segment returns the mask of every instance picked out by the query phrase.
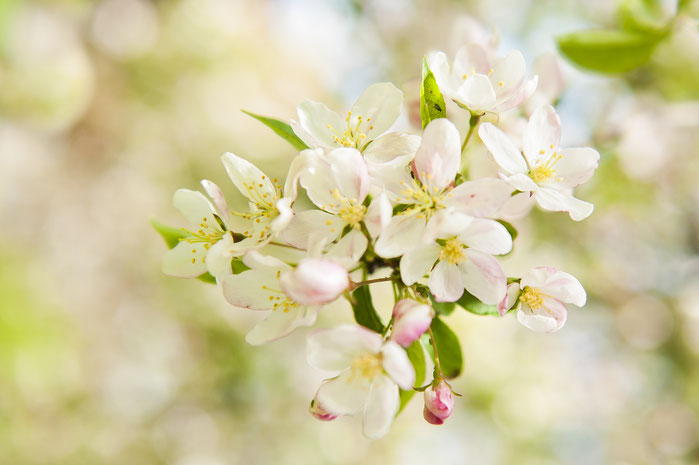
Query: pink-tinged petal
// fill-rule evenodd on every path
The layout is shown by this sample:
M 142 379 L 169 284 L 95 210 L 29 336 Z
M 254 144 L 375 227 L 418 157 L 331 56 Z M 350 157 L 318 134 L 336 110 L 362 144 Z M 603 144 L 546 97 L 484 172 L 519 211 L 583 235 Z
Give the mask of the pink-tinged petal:
M 368 142 L 390 129 L 400 114 L 403 100 L 403 93 L 391 83 L 377 83 L 369 86 L 361 95 L 352 107 L 350 115 L 350 127 L 354 128 L 359 126 L 360 131 L 367 136 L 362 142 Z
M 207 271 L 207 266 L 205 262 L 207 251 L 203 243 L 190 243 L 183 240 L 174 248 L 169 250 L 163 257 L 161 269 L 164 274 L 184 278 L 195 278 Z
M 444 424 L 444 420 L 441 419 L 437 417 L 428 410 L 426 406 L 423 409 L 423 418 L 429 423 L 433 425 L 440 425 Z
M 445 118 L 439 118 L 429 123 L 425 128 L 421 143 L 416 153 L 414 161 L 416 173 L 422 183 L 432 189 L 442 190 L 453 182 L 460 166 L 461 160 L 461 148 L 459 132 L 453 124 Z
M 495 220 L 474 218 L 472 222 L 463 230 L 458 235 L 459 240 L 464 244 L 471 248 L 493 255 L 507 254 L 512 250 L 513 244 L 512 237 L 504 226 Z
M 551 211 L 561 211 L 568 212 L 571 218 L 575 221 L 580 221 L 586 218 L 592 213 L 594 206 L 587 202 L 578 199 L 569 194 L 554 189 L 542 187 L 534 194 L 537 202 L 541 208 Z
M 485 74 L 487 75 L 491 67 L 488 58 L 488 54 L 484 47 L 477 43 L 470 43 L 460 48 L 456 53 L 453 65 L 453 74 L 463 80 L 465 75 L 471 77 L 473 73 Z
M 340 146 L 334 139 L 339 134 L 343 134 L 347 128 L 347 124 L 345 120 L 322 103 L 307 100 L 297 106 L 298 123 L 292 121 L 292 128 L 301 139 L 308 145 L 313 148 L 321 147 L 326 148 L 332 148 Z M 296 132 L 296 127 L 302 128 L 304 130 Z
M 497 304 L 497 309 L 500 316 L 504 316 L 514 305 L 520 293 L 520 285 L 517 283 L 512 283 L 507 285 L 506 296 Z
M 589 180 L 598 166 L 600 157 L 599 153 L 595 150 L 591 148 L 567 148 L 559 151 L 558 153 L 561 157 L 554 166 L 555 170 L 556 184 L 560 186 L 570 188 L 575 187 Z
M 319 152 L 314 151 L 312 152 L 306 152 L 306 158 L 305 169 L 299 173 L 299 182 L 306 192 L 311 201 L 318 207 L 325 210 L 334 212 L 340 208 L 336 206 L 339 200 L 335 197 L 334 193 L 338 188 L 329 162 L 326 156 Z
M 410 390 L 414 386 L 415 380 L 415 372 L 406 352 L 400 345 L 390 340 L 385 342 L 381 349 L 382 359 L 382 365 L 384 370 L 393 381 L 396 384 L 405 390 Z
M 350 370 L 346 370 L 338 376 L 326 381 L 321 385 L 316 394 L 316 399 L 329 411 L 337 415 L 349 415 L 357 413 L 365 404 L 369 395 L 371 384 L 367 378 L 357 375 Z
M 229 303 L 236 306 L 253 310 L 270 310 L 273 306 L 273 302 L 270 298 L 279 297 L 280 293 L 275 273 L 248 270 L 239 274 L 223 276 L 220 280 L 224 297 Z
M 467 291 L 486 304 L 496 305 L 502 300 L 506 293 L 506 276 L 500 264 L 495 258 L 488 254 L 474 249 L 466 249 L 466 255 L 467 259 L 459 265 L 462 274 L 463 284 Z
M 363 413 L 363 432 L 366 437 L 370 439 L 379 439 L 387 434 L 399 409 L 400 401 L 398 388 L 388 376 L 380 375 L 374 381 L 371 386 Z
M 422 236 L 425 230 L 425 220 L 414 216 L 402 215 L 398 215 L 391 218 L 391 220 L 383 233 L 379 238 L 375 245 L 375 252 L 380 256 L 384 258 L 390 258 L 399 256 L 404 254 L 411 250 L 420 244 Z
M 317 316 L 318 307 L 307 307 L 297 306 L 286 309 L 277 309 L 273 311 L 263 320 L 254 327 L 246 336 L 246 342 L 252 345 L 262 345 L 279 339 L 286 336 L 292 332 L 298 327 L 309 326 L 313 325 Z
M 431 244 L 437 239 L 448 239 L 458 234 L 467 228 L 473 221 L 474 217 L 460 212 L 453 208 L 443 209 L 438 211 L 428 220 L 423 237 L 423 244 Z
M 453 208 L 465 214 L 477 217 L 493 217 L 498 211 L 509 199 L 513 190 L 509 184 L 497 178 L 484 178 L 479 180 L 465 182 L 457 186 L 449 193 L 445 203 L 447 207 Z
M 314 398 L 311 402 L 309 408 L 309 412 L 317 419 L 321 421 L 331 421 L 337 418 L 339 415 L 328 411 L 318 400 Z
M 350 325 L 343 325 L 335 328 L 319 330 L 312 333 L 307 339 L 307 360 L 310 365 L 321 370 L 336 371 L 350 367 L 353 360 L 363 355 L 379 353 L 383 342 L 382 336 L 378 333 L 369 330 L 360 326 Z
M 221 158 L 225 168 L 231 180 L 238 190 L 253 203 L 260 203 L 261 200 L 270 201 L 276 197 L 276 190 L 274 185 L 270 179 L 260 170 L 251 163 L 229 152 L 224 154 Z
M 488 77 L 482 74 L 476 74 L 468 77 L 458 89 L 457 92 L 456 100 L 465 105 L 473 112 L 486 111 L 491 109 L 496 104 L 496 95 L 492 85 Z
M 548 158 L 559 146 L 561 134 L 561 124 L 558 116 L 552 106 L 547 105 L 539 108 L 533 113 L 525 130 L 523 140 L 524 154 L 528 161 L 530 167 L 534 167 L 541 160 Z
M 536 309 L 533 309 L 525 304 L 520 305 L 516 313 L 518 321 L 526 327 L 536 332 L 544 332 L 548 333 L 556 331 L 563 327 L 567 318 L 567 310 L 564 304 L 556 299 L 546 296 L 543 300 L 543 306 Z
M 539 190 L 539 186 L 527 175 L 523 174 L 515 174 L 511 176 L 501 176 L 504 181 L 516 189 L 522 192 L 536 192 Z
M 493 71 L 490 75 L 490 80 L 497 95 L 499 96 L 506 96 L 515 92 L 520 89 L 525 78 L 526 74 L 526 64 L 523 56 L 521 52 L 517 50 L 513 50 L 506 56 L 495 60 L 493 64 Z
M 264 272 L 274 274 L 279 270 L 284 270 L 291 269 L 291 267 L 278 258 L 262 254 L 256 250 L 248 250 L 243 257 L 243 263 L 254 271 Z
M 434 297 L 437 302 L 453 302 L 459 299 L 463 293 L 464 289 L 464 284 L 462 278 L 462 274 L 456 264 L 453 264 L 446 261 L 440 261 L 434 268 L 430 275 L 428 282 L 428 286 Z
M 364 222 L 370 235 L 375 238 L 381 235 L 388 225 L 393 214 L 391 204 L 386 193 L 383 192 L 372 200 L 367 210 L 364 220 Z
M 297 248 L 305 249 L 309 249 L 309 240 L 313 234 L 317 240 L 320 234 L 322 242 L 328 243 L 334 241 L 340 234 L 344 226 L 344 222 L 337 216 L 318 210 L 309 210 L 296 213 L 287 227 L 282 231 L 281 236 L 283 240 Z
M 377 138 L 363 151 L 363 155 L 370 168 L 372 164 L 380 165 L 389 164 L 394 164 L 407 165 L 413 159 L 421 141 L 421 137 L 415 135 L 396 133 L 388 133 Z
M 201 183 L 203 187 L 215 205 L 219 216 L 226 224 L 230 224 L 230 211 L 224 196 L 220 188 L 214 183 L 208 180 L 202 180 Z
M 431 243 L 423 246 L 417 247 L 407 252 L 401 257 L 400 264 L 400 268 L 401 278 L 404 283 L 409 286 L 413 284 L 426 275 L 432 268 L 439 256 L 440 248 L 436 243 Z
M 393 322 L 391 330 L 390 340 L 394 341 L 404 347 L 410 346 L 413 342 L 421 337 L 428 329 L 434 316 L 434 311 L 431 306 L 416 301 L 412 299 L 402 299 L 395 304 L 393 311 Z
M 201 192 L 185 189 L 178 189 L 173 196 L 173 205 L 191 225 L 195 226 L 195 230 L 200 229 L 202 223 L 211 225 L 217 229 L 221 229 L 213 216 L 214 209 L 212 205 Z
M 513 108 L 530 97 L 536 90 L 538 83 L 538 76 L 535 76 L 528 81 L 516 91 L 512 93 L 505 99 L 495 105 L 492 109 L 493 112 L 500 113 Z
M 573 276 L 568 273 L 558 270 L 552 267 L 538 267 L 529 270 L 522 276 L 521 283 L 522 289 L 526 286 L 540 289 L 545 294 L 555 298 L 565 303 L 571 303 L 579 307 L 584 306 L 587 298 L 585 290 L 579 281 Z
M 529 170 L 525 160 L 520 152 L 506 134 L 491 123 L 487 122 L 480 125 L 478 133 L 481 139 L 500 167 L 508 174 L 521 173 L 525 175 Z
M 441 420 L 446 420 L 452 413 L 454 406 L 454 401 L 451 389 L 444 380 L 434 384 L 424 391 L 424 400 L 425 408 L 433 415 Z
M 361 203 L 369 192 L 370 182 L 368 168 L 361 154 L 358 150 L 350 148 L 341 148 L 330 151 L 327 156 L 334 179 L 334 183 L 338 188 L 341 195 L 346 198 Z
M 523 218 L 529 214 L 535 204 L 535 201 L 532 195 L 528 192 L 521 192 L 512 196 L 497 213 L 497 216 L 508 221 L 517 220 Z
M 303 258 L 294 269 L 282 273 L 279 279 L 280 287 L 290 299 L 302 305 L 323 305 L 331 302 L 338 298 L 349 286 L 349 276 L 346 269 L 333 261 L 314 258 Z
M 335 244 L 331 245 L 325 253 L 325 257 L 330 258 L 335 262 L 339 263 L 347 269 L 353 268 L 365 252 L 368 245 L 368 240 L 361 231 L 354 229 Z

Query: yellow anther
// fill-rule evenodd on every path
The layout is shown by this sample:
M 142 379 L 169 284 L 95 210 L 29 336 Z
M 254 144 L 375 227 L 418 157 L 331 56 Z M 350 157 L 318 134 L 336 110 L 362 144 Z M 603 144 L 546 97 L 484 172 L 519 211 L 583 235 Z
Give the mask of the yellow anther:
M 351 374 L 350 379 L 359 378 L 363 378 L 372 381 L 376 376 L 382 372 L 382 362 L 379 355 L 371 354 L 366 354 L 353 360 L 351 364 Z
M 464 247 L 462 243 L 455 237 L 447 240 L 445 244 L 440 251 L 439 260 L 442 261 L 446 261 L 451 264 L 458 264 L 463 262 L 466 258 L 464 251 Z
M 520 301 L 528 305 L 531 309 L 535 310 L 539 308 L 543 307 L 543 302 L 544 296 L 538 288 L 534 288 L 526 286 L 520 295 Z

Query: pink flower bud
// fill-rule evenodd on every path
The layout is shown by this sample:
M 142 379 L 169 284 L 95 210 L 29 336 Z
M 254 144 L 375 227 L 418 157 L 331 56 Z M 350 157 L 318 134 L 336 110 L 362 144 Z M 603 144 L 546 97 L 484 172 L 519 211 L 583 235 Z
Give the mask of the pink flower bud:
M 316 399 L 313 399 L 309 407 L 309 412 L 317 419 L 323 421 L 331 421 L 337 418 L 339 416 L 337 415 L 326 411 Z
M 425 406 L 423 415 L 428 422 L 432 424 L 441 424 L 451 415 L 454 405 L 453 395 L 451 389 L 445 381 L 441 380 L 424 391 L 424 398 Z
M 295 269 L 286 272 L 281 275 L 279 280 L 281 288 L 288 297 L 302 305 L 322 305 L 333 301 L 349 287 L 350 279 L 346 269 L 333 261 L 313 258 L 306 258 L 301 260 Z
M 412 299 L 403 299 L 397 302 L 393 310 L 393 324 L 390 339 L 405 347 L 407 347 L 421 336 L 429 327 L 434 316 L 434 311 L 429 305 L 418 302 Z

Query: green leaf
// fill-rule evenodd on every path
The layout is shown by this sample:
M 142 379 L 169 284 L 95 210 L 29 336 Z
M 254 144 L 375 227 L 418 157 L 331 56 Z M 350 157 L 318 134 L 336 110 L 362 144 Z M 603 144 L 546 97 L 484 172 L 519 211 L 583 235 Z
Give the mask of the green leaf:
M 425 379 L 426 371 L 425 357 L 423 348 L 420 341 L 416 339 L 406 350 L 406 351 L 415 371 L 415 386 L 421 386 Z M 400 404 L 399 413 L 401 412 L 416 392 L 413 390 L 403 390 L 401 389 L 399 393 L 400 395 Z
M 464 293 L 460 299 L 456 303 L 464 309 L 472 313 L 479 315 L 495 315 L 499 316 L 496 305 L 485 304 L 477 298 L 471 294 L 464 290 Z
M 497 221 L 505 227 L 510 235 L 511 235 L 513 241 L 517 238 L 518 234 L 517 230 L 513 225 L 506 221 L 498 219 Z
M 446 106 L 444 98 L 438 87 L 435 77 L 429 68 L 425 57 L 423 57 L 422 78 L 422 82 L 420 90 L 420 114 L 422 122 L 422 128 L 424 129 L 428 123 L 435 119 L 442 118 L 446 118 Z
M 204 273 L 204 274 L 196 278 L 199 280 L 206 283 L 212 284 L 216 284 L 216 280 L 212 275 L 207 272 Z
M 452 313 L 456 307 L 456 304 L 453 302 L 439 302 L 435 301 L 431 293 L 429 293 L 429 297 L 433 308 L 435 312 L 441 315 L 448 315 Z
M 384 327 L 380 317 L 374 308 L 369 287 L 370 286 L 361 286 L 355 290 L 352 294 L 354 302 L 352 304 L 355 320 L 359 324 L 376 332 L 383 333 Z
M 435 317 L 432 321 L 431 328 L 438 354 L 443 375 L 448 379 L 455 378 L 462 372 L 463 360 L 460 344 L 457 337 L 454 333 L 439 317 Z
M 180 228 L 171 227 L 161 223 L 154 219 L 151 219 L 151 224 L 156 231 L 160 234 L 167 244 L 168 248 L 172 249 L 179 244 L 181 238 L 187 237 L 189 235 L 187 232 Z
M 266 117 L 249 112 L 245 110 L 241 111 L 263 123 L 271 129 L 278 135 L 288 142 L 296 149 L 300 151 L 309 148 L 294 132 L 290 125 L 282 121 L 272 118 Z
M 621 73 L 630 71 L 643 65 L 648 62 L 654 49 L 662 37 L 654 34 L 642 34 L 617 30 L 586 30 L 571 33 L 557 38 L 559 50 L 570 60 L 576 64 L 589 70 L 607 73 Z
M 624 29 L 648 34 L 663 35 L 667 32 L 671 18 L 664 18 L 663 9 L 660 1 L 656 0 L 623 0 L 620 5 L 619 14 L 621 24 Z

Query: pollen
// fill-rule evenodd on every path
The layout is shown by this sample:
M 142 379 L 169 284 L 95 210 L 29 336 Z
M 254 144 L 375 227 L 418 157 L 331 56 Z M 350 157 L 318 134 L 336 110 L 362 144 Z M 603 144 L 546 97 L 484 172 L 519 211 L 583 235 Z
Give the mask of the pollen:
M 351 375 L 350 379 L 361 378 L 372 380 L 382 371 L 382 366 L 380 356 L 373 354 L 366 354 L 353 360 L 351 367 Z
M 455 237 L 452 238 L 447 240 L 445 244 L 442 248 L 440 252 L 439 259 L 441 261 L 446 261 L 451 264 L 457 264 L 461 263 L 467 259 L 464 253 L 464 247 L 462 243 Z
M 526 286 L 520 295 L 520 301 L 528 305 L 531 309 L 535 310 L 539 308 L 543 307 L 543 296 L 540 290 L 537 288 Z
M 556 171 L 554 168 L 555 164 L 563 157 L 555 151 L 553 154 L 544 161 L 538 164 L 529 172 L 529 176 L 535 183 L 540 184 L 555 177 Z

